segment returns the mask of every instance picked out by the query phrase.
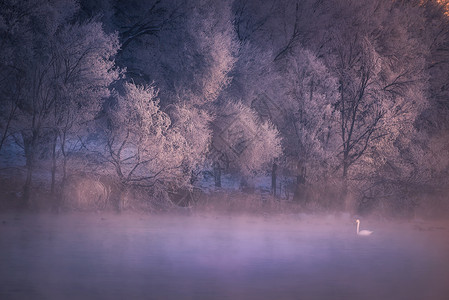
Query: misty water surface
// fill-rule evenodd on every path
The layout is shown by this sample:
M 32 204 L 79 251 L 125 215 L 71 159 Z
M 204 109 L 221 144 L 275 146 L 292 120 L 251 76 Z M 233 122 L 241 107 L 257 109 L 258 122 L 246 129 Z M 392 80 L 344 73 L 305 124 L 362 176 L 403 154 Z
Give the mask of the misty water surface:
M 408 299 L 449 299 L 449 226 L 428 222 L 385 222 L 362 219 L 362 227 L 376 231 L 371 237 L 356 237 L 354 219 L 348 216 L 336 217 L 293 216 L 268 219 L 252 217 L 204 216 L 102 215 L 89 214 L 47 215 L 12 215 L 2 214 L 0 220 L 0 299 Z

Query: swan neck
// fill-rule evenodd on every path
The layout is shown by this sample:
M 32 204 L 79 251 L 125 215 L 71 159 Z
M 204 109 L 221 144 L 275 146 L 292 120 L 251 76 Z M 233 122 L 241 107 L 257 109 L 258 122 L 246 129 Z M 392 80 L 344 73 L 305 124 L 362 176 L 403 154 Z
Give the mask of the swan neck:
M 357 234 L 359 234 L 359 227 L 360 223 L 358 221 L 357 223 Z

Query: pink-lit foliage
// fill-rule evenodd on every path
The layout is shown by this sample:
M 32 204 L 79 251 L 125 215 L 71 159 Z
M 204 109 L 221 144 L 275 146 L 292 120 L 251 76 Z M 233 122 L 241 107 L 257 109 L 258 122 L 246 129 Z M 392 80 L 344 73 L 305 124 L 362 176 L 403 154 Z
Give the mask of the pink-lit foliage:
M 142 86 L 131 83 L 124 83 L 124 95 L 116 94 L 117 103 L 113 104 L 108 111 L 109 120 L 104 130 L 106 137 L 106 143 L 103 156 L 113 169 L 111 170 L 115 175 L 124 188 L 131 185 L 151 188 L 156 185 L 169 187 L 188 187 L 190 183 L 192 172 L 197 170 L 203 163 L 210 139 L 210 132 L 208 125 L 210 118 L 207 114 L 192 108 L 188 109 L 182 106 L 176 106 L 171 109 L 171 117 L 160 109 L 155 86 Z
M 199 174 L 207 164 L 207 155 L 211 141 L 212 135 L 210 124 L 213 118 L 206 110 L 199 109 L 185 104 L 177 104 L 170 108 L 168 112 L 170 116 L 172 124 L 171 127 L 185 139 L 186 147 L 182 148 L 183 154 L 183 164 L 182 164 L 184 176 L 190 173 L 190 183 L 194 182 Z
M 214 133 L 212 143 L 211 157 L 214 162 L 219 164 L 220 168 L 226 171 L 237 171 L 245 177 L 250 177 L 258 173 L 266 173 L 270 168 L 271 163 L 282 154 L 281 139 L 278 130 L 274 127 L 270 121 L 261 121 L 255 111 L 240 102 L 230 102 L 220 108 L 213 123 Z
M 230 82 L 231 78 L 230 73 L 233 69 L 236 61 L 236 56 L 239 48 L 239 44 L 232 21 L 231 1 L 224 1 L 219 4 L 214 1 L 203 0 L 198 2 L 187 22 L 188 31 L 196 48 L 190 50 L 189 57 L 199 65 L 199 69 L 194 75 L 193 80 L 195 87 L 187 83 L 187 93 L 193 93 L 196 97 L 195 103 L 202 104 L 215 101 L 222 91 Z M 183 90 L 179 90 L 179 95 L 183 98 Z
M 124 95 L 116 95 L 117 103 L 111 106 L 108 112 L 109 121 L 104 131 L 107 139 L 104 152 L 106 160 L 113 166 L 120 183 L 124 184 L 133 183 L 141 185 L 150 185 L 159 180 L 169 180 L 178 172 L 182 162 L 182 156 L 175 150 L 183 147 L 184 142 L 176 132 L 170 129 L 171 122 L 169 116 L 160 110 L 156 89 L 152 86 L 137 86 L 132 83 L 124 83 Z

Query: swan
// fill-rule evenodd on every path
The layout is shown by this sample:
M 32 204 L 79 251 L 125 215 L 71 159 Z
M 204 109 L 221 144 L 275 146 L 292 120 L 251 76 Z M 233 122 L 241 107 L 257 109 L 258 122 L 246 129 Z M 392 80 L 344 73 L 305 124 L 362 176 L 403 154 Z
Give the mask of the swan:
M 359 219 L 356 220 L 357 226 L 357 235 L 364 236 L 368 236 L 372 234 L 373 232 L 374 231 L 367 230 L 363 230 L 359 231 L 360 221 Z

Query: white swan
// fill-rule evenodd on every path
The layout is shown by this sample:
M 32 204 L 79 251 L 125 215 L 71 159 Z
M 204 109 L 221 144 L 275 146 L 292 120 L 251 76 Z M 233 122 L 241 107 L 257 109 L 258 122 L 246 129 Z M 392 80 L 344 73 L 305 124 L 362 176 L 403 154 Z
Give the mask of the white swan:
M 357 235 L 364 236 L 368 236 L 372 234 L 373 232 L 374 231 L 367 230 L 363 230 L 359 231 L 360 221 L 359 219 L 356 220 L 357 226 Z

